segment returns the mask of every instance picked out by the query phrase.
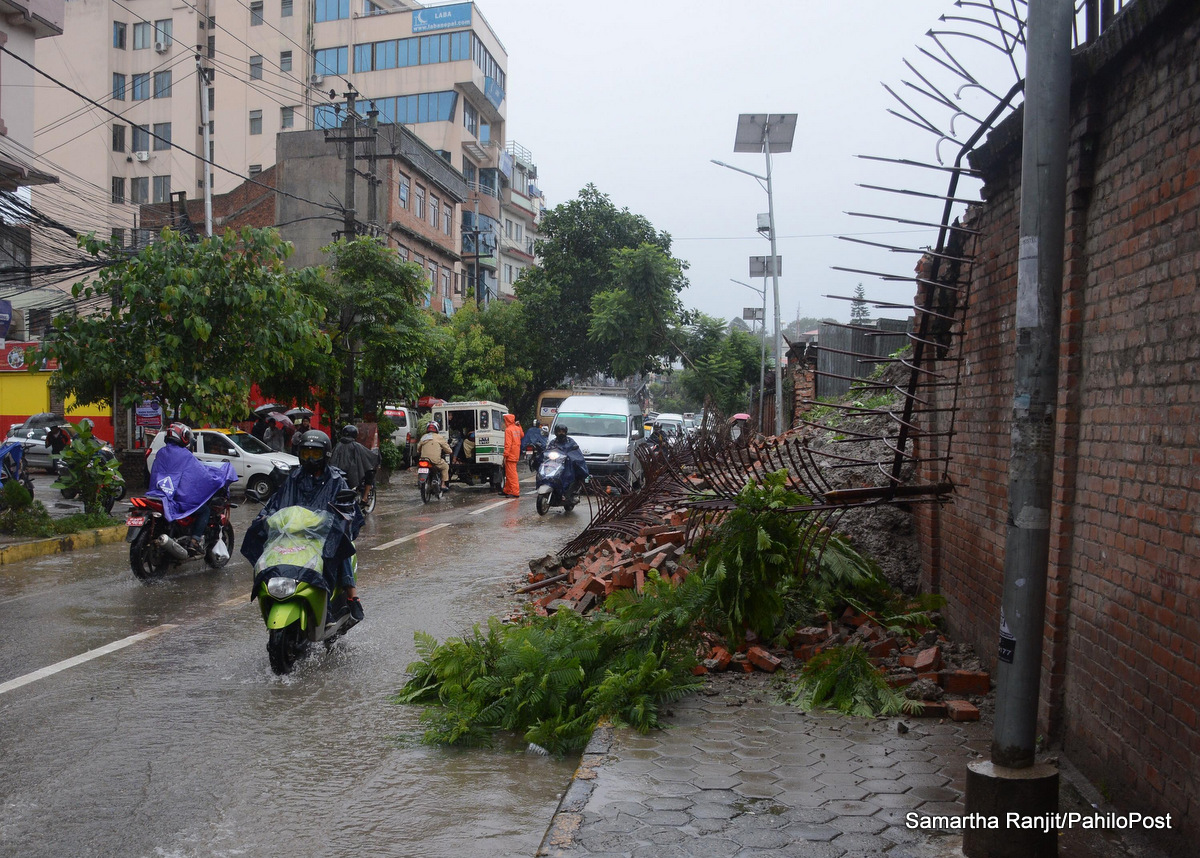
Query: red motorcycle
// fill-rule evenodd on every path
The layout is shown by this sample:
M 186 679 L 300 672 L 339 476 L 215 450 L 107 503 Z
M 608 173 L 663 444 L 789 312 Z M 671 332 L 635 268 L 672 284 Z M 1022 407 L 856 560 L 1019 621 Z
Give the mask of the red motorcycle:
M 166 520 L 161 499 L 151 497 L 135 497 L 131 499 L 126 524 L 128 528 L 126 542 L 130 543 L 130 564 L 135 577 L 146 580 L 161 576 L 171 568 L 202 556 L 210 567 L 221 568 L 228 563 L 234 548 L 235 534 L 230 519 L 230 511 L 237 506 L 230 501 L 227 487 L 209 499 L 210 516 L 199 549 L 189 550 L 185 543 L 195 520 L 195 514 L 170 522 Z

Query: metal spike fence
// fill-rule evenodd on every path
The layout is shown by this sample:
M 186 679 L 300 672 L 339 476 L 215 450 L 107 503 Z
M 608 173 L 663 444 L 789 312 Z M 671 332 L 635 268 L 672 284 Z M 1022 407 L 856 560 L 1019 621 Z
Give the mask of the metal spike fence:
M 693 545 L 732 507 L 748 480 L 760 481 L 766 473 L 786 471 L 788 488 L 806 500 L 788 511 L 797 516 L 806 541 L 802 557 L 816 558 L 843 513 L 853 508 L 886 504 L 938 503 L 949 500 L 954 488 L 948 477 L 961 368 L 954 351 L 969 302 L 970 277 L 979 232 L 970 226 L 968 207 L 978 200 L 960 191 L 961 181 L 975 177 L 963 161 L 982 137 L 1015 108 L 1023 86 L 1026 3 L 1021 0 L 957 0 L 955 15 L 944 15 L 927 36 L 933 46 L 918 48 L 920 59 L 903 63 L 911 76 L 900 89 L 884 86 L 897 104 L 889 113 L 933 135 L 936 164 L 894 157 L 862 156 L 867 161 L 886 162 L 926 176 L 949 175 L 945 191 L 863 184 L 859 186 L 895 198 L 935 200 L 942 206 L 940 219 L 915 219 L 882 212 L 847 212 L 855 217 L 937 229 L 933 247 L 915 247 L 843 237 L 850 244 L 917 258 L 916 274 L 835 266 L 835 270 L 870 276 L 885 284 L 910 283 L 916 294 L 910 302 L 867 299 L 876 308 L 912 310 L 908 350 L 884 360 L 873 354 L 845 352 L 864 364 L 892 366 L 878 377 L 852 377 L 850 403 L 837 405 L 804 400 L 809 407 L 848 413 L 850 419 L 833 426 L 812 418 L 782 437 L 732 440 L 724 422 L 660 449 L 643 444 L 636 452 L 645 474 L 643 485 L 615 494 L 592 494 L 593 521 L 560 553 L 575 556 L 608 537 L 630 539 L 672 509 L 688 508 L 687 539 Z M 1006 87 L 987 83 L 954 54 L 955 44 L 983 41 L 1000 52 L 1013 78 Z M 1076 9 L 1076 45 L 1093 40 L 1131 0 L 1079 0 Z M 950 407 L 934 407 L 926 393 L 937 388 L 953 388 Z M 962 104 L 964 91 L 975 93 L 985 109 L 974 113 Z M 957 149 L 951 164 L 944 163 L 940 152 L 948 144 Z M 873 336 L 886 333 L 859 325 L 845 325 Z M 887 405 L 871 405 L 871 397 L 887 394 Z M 966 122 L 969 133 L 960 139 L 957 126 Z M 938 478 L 922 482 L 919 475 L 940 472 Z M 858 297 L 826 296 L 855 302 Z

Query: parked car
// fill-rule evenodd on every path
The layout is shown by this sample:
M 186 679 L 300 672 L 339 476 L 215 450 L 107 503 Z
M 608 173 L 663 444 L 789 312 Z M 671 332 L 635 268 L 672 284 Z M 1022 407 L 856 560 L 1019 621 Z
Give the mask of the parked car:
M 664 433 L 669 439 L 674 440 L 681 437 L 685 434 L 685 427 L 683 414 L 677 413 L 660 413 L 655 416 L 654 420 L 660 424 Z
M 10 442 L 17 441 L 23 445 L 25 467 L 29 470 L 39 470 L 55 473 L 54 464 L 50 449 L 45 444 L 46 435 L 53 426 L 62 426 L 67 429 L 69 434 L 74 435 L 73 425 L 60 414 L 47 412 L 33 415 L 21 423 L 14 424 L 9 428 L 5 441 Z
M 239 476 L 232 487 L 245 493 L 247 497 L 263 501 L 275 490 L 270 475 L 275 467 L 286 473 L 299 464 L 299 459 L 289 454 L 275 451 L 258 439 L 245 432 L 206 428 L 194 430 L 195 440 L 194 452 L 199 460 L 213 462 L 230 462 Z M 152 469 L 155 456 L 165 443 L 165 431 L 159 431 L 150 445 L 146 464 L 148 469 Z
M 416 450 L 418 441 L 417 416 L 415 409 L 398 405 L 384 405 L 382 414 L 397 426 L 390 439 L 402 453 L 404 467 L 410 467 L 416 459 Z

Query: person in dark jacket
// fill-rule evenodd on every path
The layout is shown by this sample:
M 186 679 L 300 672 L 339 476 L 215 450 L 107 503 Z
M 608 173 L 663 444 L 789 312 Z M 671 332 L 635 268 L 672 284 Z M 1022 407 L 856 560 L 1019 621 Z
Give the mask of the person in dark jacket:
M 72 439 L 64 427 L 59 424 L 50 428 L 45 438 L 45 446 L 49 448 L 52 456 L 56 456 L 61 454 L 65 447 L 70 445 Z
M 554 437 L 546 446 L 546 452 L 557 451 L 565 455 L 572 467 L 573 473 L 573 483 L 569 495 L 576 495 L 584 483 L 590 476 L 585 456 L 577 443 L 568 436 L 569 428 L 564 424 L 559 423 L 554 426 Z
M 267 532 L 266 519 L 279 510 L 289 506 L 301 506 L 323 513 L 348 486 L 343 471 L 330 463 L 332 447 L 329 437 L 319 430 L 311 430 L 303 434 L 300 446 L 300 467 L 292 469 L 281 486 L 270 498 L 248 528 L 240 551 L 253 565 L 264 550 Z M 353 566 L 347 556 L 338 566 L 336 583 L 344 589 L 351 615 L 357 622 L 363 618 L 363 609 L 357 594 Z M 353 540 L 366 519 L 356 506 L 353 519 L 349 524 L 348 537 Z
M 339 440 L 332 453 L 330 463 L 344 472 L 348 486 L 358 491 L 361 499 L 366 502 L 369 488 L 373 482 L 378 463 L 378 457 L 357 440 L 358 430 L 355 425 L 346 425 L 340 433 Z

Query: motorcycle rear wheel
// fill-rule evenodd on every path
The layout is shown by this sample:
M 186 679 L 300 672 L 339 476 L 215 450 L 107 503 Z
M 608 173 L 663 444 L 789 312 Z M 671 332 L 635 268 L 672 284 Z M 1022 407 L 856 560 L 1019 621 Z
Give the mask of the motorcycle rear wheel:
M 161 575 L 166 565 L 157 548 L 151 544 L 151 532 L 148 527 L 142 529 L 131 544 L 129 554 L 131 568 L 134 575 L 141 580 L 150 580 Z
M 362 508 L 363 513 L 366 515 L 372 514 L 376 506 L 376 490 L 373 484 L 368 489 L 367 501 Z
M 289 673 L 300 655 L 304 652 L 307 642 L 303 637 L 303 632 L 298 621 L 282 629 L 270 629 L 267 645 L 267 650 L 271 668 L 276 675 L 285 675 Z
M 431 488 L 428 480 L 420 483 L 420 492 L 422 501 L 427 504 L 429 502 L 431 494 Z
M 550 495 L 546 494 L 538 494 L 536 500 L 536 508 L 539 515 L 543 516 L 547 514 L 550 508 Z

